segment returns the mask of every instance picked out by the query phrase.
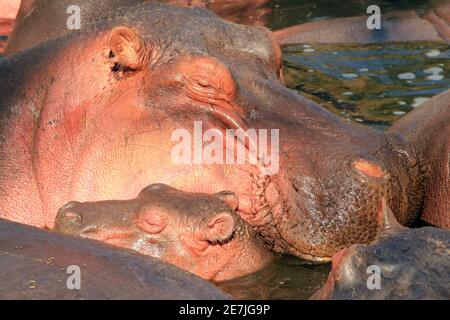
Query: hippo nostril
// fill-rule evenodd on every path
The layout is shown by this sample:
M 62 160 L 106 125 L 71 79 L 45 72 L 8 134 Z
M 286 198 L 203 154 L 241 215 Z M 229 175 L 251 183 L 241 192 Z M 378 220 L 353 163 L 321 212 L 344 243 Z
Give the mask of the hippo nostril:
M 72 221 L 81 221 L 82 219 L 82 215 L 80 213 L 72 211 L 66 211 L 68 212 L 64 212 L 64 219 Z
M 69 232 L 67 231 L 72 229 L 77 228 L 82 224 L 83 216 L 75 207 L 78 203 L 73 202 L 65 205 L 58 211 L 55 222 L 54 227 L 55 231 Z
M 82 214 L 74 211 L 65 211 L 67 212 L 63 212 L 58 221 L 57 225 L 61 227 L 66 228 L 68 227 L 72 229 L 72 228 L 77 227 L 82 224 L 82 218 L 83 220 Z
M 68 203 L 61 207 L 59 211 L 58 212 L 57 217 L 55 223 L 55 227 L 58 228 L 62 225 L 71 224 L 77 224 L 81 223 L 82 219 L 82 214 L 76 211 L 75 207 L 81 204 L 78 202 L 73 201 Z

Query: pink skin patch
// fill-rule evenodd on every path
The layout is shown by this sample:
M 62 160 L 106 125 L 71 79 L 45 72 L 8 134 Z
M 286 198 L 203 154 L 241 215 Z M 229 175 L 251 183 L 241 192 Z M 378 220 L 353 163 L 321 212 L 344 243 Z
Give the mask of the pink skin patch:
M 389 175 L 387 173 L 383 171 L 379 165 L 369 162 L 365 160 L 358 160 L 353 163 L 354 168 L 356 169 L 364 175 L 376 178 L 385 178 Z
M 20 0 L 3 0 L 1 1 L 0 2 L 0 19 L 15 19 L 16 16 L 20 5 Z

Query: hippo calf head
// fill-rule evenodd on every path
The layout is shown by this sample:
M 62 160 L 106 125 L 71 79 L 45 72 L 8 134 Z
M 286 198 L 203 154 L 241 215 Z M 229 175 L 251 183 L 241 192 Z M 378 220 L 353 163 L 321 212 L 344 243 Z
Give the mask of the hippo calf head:
M 247 224 L 236 215 L 235 210 L 238 204 L 238 197 L 232 192 L 221 192 L 213 195 L 182 192 L 163 184 L 156 184 L 146 187 L 134 200 L 93 202 L 89 203 L 70 202 L 59 210 L 55 224 L 55 230 L 105 242 L 134 250 L 140 253 L 162 259 L 209 280 L 221 281 L 250 273 L 260 268 L 270 260 L 270 254 Z

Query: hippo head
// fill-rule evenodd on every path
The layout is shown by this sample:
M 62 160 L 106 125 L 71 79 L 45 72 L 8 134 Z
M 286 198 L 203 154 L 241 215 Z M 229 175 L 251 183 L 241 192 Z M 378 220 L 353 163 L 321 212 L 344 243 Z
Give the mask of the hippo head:
M 184 191 L 209 194 L 229 189 L 239 196 L 238 214 L 261 233 L 272 247 L 311 260 L 329 260 L 334 252 L 356 242 L 367 242 L 374 238 L 378 230 L 377 201 L 382 195 L 386 196 L 402 222 L 407 223 L 418 195 L 407 191 L 417 163 L 399 138 L 348 123 L 283 86 L 281 51 L 267 28 L 245 26 L 224 21 L 205 9 L 175 7 L 152 3 L 116 12 L 115 16 L 70 35 L 11 58 L 11 62 L 29 60 L 34 77 L 30 77 L 29 98 L 39 119 L 33 142 L 33 168 L 46 225 L 51 228 L 58 208 L 69 201 L 91 201 L 132 198 L 150 183 L 164 183 Z M 164 232 L 181 226 L 166 211 L 144 206 L 134 227 L 156 239 L 162 235 L 151 235 L 152 226 Z M 220 223 L 222 233 L 214 234 L 206 232 L 204 223 L 194 225 L 200 228 L 183 234 L 210 236 L 212 242 L 225 241 L 234 224 L 230 215 L 210 216 L 209 224 Z M 237 159 L 239 150 L 247 151 L 241 162 Z M 240 135 L 229 135 L 230 129 L 244 133 Z M 115 241 L 132 243 L 130 238 Z M 159 252 L 160 245 L 150 249 Z
M 383 225 L 373 244 L 355 244 L 334 254 L 332 261 L 332 269 L 324 286 L 311 297 L 312 299 L 341 300 L 349 300 L 357 298 L 363 300 L 446 299 L 450 291 L 448 284 L 450 280 L 448 269 L 450 261 L 450 251 L 448 247 L 450 243 L 450 231 L 432 227 L 415 228 L 411 229 L 401 226 L 383 199 L 378 209 Z
M 260 268 L 270 260 L 270 254 L 247 224 L 235 213 L 238 203 L 238 198 L 234 193 L 223 191 L 212 195 L 182 192 L 163 184 L 155 184 L 145 187 L 136 199 L 123 201 L 109 201 L 85 203 L 73 202 L 68 203 L 59 210 L 55 223 L 55 230 L 101 241 L 137 251 L 142 254 L 162 259 L 209 280 L 221 281 L 247 274 Z

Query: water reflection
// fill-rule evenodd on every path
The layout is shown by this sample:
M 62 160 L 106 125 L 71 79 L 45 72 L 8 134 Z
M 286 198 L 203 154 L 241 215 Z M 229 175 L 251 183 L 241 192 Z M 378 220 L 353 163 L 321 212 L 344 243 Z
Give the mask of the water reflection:
M 299 91 L 303 95 L 319 103 L 329 110 L 348 120 L 364 123 L 380 129 L 384 129 L 400 117 L 438 93 L 450 88 L 450 47 L 444 44 L 428 43 L 401 43 L 399 44 L 363 45 L 299 45 L 286 48 L 284 52 L 286 82 L 289 87 Z
M 348 17 L 366 15 L 366 10 L 369 5 L 375 4 L 381 7 L 383 13 L 389 12 L 395 10 L 402 10 L 415 9 L 420 13 L 425 12 L 427 8 L 438 6 L 438 5 L 448 3 L 448 0 L 379 0 L 375 1 L 371 0 L 358 0 L 354 1 L 342 0 L 336 0 L 332 1 L 326 0 L 318 0 L 314 1 L 308 0 L 273 0 L 270 5 L 272 12 L 267 19 L 271 22 L 267 25 L 270 29 L 275 30 L 294 25 L 306 22 L 315 21 L 332 18 Z

